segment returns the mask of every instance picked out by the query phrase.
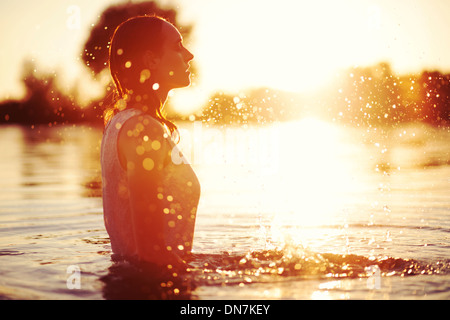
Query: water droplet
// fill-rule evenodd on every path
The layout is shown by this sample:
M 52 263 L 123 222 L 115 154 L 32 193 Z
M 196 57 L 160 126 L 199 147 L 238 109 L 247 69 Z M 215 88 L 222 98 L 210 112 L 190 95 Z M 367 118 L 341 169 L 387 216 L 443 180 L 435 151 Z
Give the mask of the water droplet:
M 141 145 L 139 146 L 137 146 L 136 149 L 136 153 L 139 155 L 143 155 L 145 152 L 145 148 Z
M 123 111 L 126 108 L 127 104 L 125 100 L 124 99 L 120 99 L 117 103 L 117 109 L 118 107 L 119 111 Z
M 143 161 L 143 168 L 148 171 L 151 171 L 154 167 L 154 161 L 150 158 L 145 158 Z
M 151 143 L 152 149 L 156 151 L 160 149 L 161 145 L 161 143 L 157 140 L 155 140 Z
M 140 132 L 144 130 L 144 127 L 142 123 L 138 123 L 137 125 L 136 123 L 136 130 Z
M 149 79 L 151 75 L 150 71 L 147 69 L 145 69 L 141 71 L 140 76 L 140 83 L 143 83 Z

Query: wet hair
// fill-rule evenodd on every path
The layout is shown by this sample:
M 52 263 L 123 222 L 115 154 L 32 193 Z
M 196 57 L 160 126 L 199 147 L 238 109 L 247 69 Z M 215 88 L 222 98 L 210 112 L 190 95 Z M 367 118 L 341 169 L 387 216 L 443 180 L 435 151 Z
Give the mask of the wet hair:
M 169 129 L 171 134 L 178 131 L 176 125 L 166 118 L 163 112 L 163 106 L 157 97 L 155 92 L 152 88 L 151 76 L 150 71 L 145 64 L 144 54 L 148 51 L 157 56 L 162 55 L 163 51 L 164 38 L 161 31 L 164 23 L 168 22 L 164 19 L 157 16 L 137 16 L 129 19 L 121 23 L 114 32 L 110 42 L 109 55 L 109 66 L 115 89 L 114 105 L 105 111 L 105 123 L 108 123 L 113 116 L 120 111 L 126 109 L 128 104 L 139 103 L 142 107 L 142 111 L 146 112 L 153 116 Z

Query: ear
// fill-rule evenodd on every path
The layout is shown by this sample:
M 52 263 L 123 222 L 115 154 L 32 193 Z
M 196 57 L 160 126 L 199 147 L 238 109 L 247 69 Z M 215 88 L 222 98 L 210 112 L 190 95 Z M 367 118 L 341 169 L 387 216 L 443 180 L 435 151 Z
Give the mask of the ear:
M 144 66 L 145 66 L 150 70 L 154 70 L 158 65 L 160 61 L 160 58 L 155 55 L 152 51 L 148 50 L 144 53 L 143 58 Z

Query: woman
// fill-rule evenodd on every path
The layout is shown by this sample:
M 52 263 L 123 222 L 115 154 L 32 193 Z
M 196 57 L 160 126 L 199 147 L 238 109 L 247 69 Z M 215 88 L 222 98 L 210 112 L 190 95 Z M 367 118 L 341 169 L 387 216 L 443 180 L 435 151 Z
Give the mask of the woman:
M 177 132 L 177 127 L 163 116 L 162 109 L 170 90 L 188 86 L 190 82 L 189 63 L 194 57 L 183 45 L 181 35 L 173 25 L 159 17 L 142 16 L 130 19 L 118 26 L 111 40 L 109 66 L 119 100 L 114 107 L 105 116 L 106 125 L 102 141 L 101 156 L 103 191 L 104 220 L 114 254 L 126 259 L 135 260 L 161 265 L 175 265 L 181 263 L 192 248 L 196 212 L 200 194 L 200 187 L 197 178 L 190 165 L 184 161 L 175 163 L 171 162 L 171 151 L 179 152 L 172 138 Z

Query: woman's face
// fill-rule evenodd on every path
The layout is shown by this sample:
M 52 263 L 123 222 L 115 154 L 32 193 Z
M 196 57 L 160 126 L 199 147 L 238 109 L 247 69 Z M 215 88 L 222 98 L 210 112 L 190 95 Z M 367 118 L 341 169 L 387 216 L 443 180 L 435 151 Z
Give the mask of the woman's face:
M 162 27 L 162 36 L 164 40 L 164 47 L 162 51 L 162 55 L 157 59 L 158 61 L 154 72 L 156 73 L 154 80 L 158 83 L 158 87 L 162 87 L 167 90 L 170 90 L 176 88 L 185 87 L 190 85 L 190 80 L 189 63 L 195 56 L 183 46 L 181 34 L 179 32 L 174 26 L 169 23 L 165 22 Z

